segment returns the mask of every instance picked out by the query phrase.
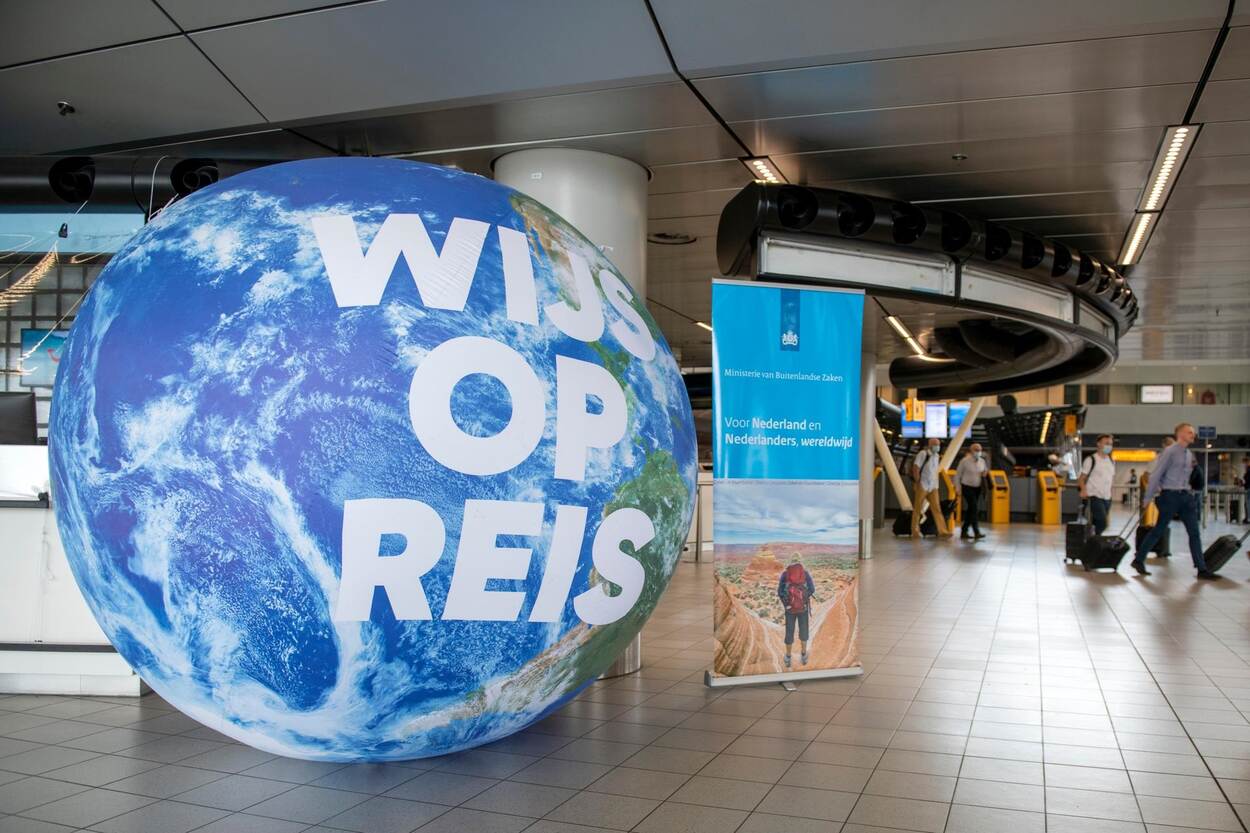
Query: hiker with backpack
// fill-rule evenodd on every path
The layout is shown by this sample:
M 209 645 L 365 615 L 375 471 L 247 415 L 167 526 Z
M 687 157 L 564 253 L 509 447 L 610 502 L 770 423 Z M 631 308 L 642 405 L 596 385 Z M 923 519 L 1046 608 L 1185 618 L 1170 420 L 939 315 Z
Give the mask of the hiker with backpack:
M 785 650 L 784 663 L 787 670 L 792 664 L 792 648 L 797 624 L 800 643 L 800 665 L 806 665 L 808 660 L 808 651 L 810 604 L 815 591 L 814 581 L 803 565 L 801 554 L 795 551 L 788 565 L 779 578 L 778 593 L 784 611 L 785 623 Z

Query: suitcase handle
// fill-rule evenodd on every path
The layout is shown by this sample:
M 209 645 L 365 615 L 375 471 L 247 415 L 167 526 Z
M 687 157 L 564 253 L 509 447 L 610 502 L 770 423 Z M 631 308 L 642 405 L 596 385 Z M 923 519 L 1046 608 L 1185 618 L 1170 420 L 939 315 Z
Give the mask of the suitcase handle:
M 1128 521 L 1121 531 L 1118 537 L 1125 539 L 1127 542 L 1127 536 L 1141 521 L 1141 517 L 1140 513 L 1133 512 L 1131 513 Z

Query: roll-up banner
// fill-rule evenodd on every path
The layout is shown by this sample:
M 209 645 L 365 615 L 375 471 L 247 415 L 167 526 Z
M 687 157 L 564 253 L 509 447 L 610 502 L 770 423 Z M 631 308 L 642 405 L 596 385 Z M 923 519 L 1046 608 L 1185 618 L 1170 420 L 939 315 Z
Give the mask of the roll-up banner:
M 716 280 L 713 285 L 714 418 L 714 597 L 715 657 L 706 681 L 712 687 L 862 674 L 857 647 L 858 516 L 860 363 L 864 295 L 859 292 Z

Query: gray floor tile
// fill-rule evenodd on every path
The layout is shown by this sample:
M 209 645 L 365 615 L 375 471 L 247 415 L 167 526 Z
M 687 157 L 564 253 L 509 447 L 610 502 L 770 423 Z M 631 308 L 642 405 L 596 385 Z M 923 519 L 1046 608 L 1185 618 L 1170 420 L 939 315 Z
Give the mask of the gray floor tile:
M 169 801 L 161 801 L 96 824 L 92 827 L 101 833 L 187 833 L 226 816 L 227 812 L 212 808 Z
M 163 766 L 156 762 L 127 758 L 118 756 L 104 755 L 45 773 L 45 777 L 97 787 Z
M 386 796 L 454 806 L 458 805 L 498 783 L 495 779 L 491 779 L 448 772 L 428 771 L 419 774 L 414 778 L 388 791 Z
M 30 775 L 45 773 L 95 757 L 97 753 L 55 746 L 41 746 L 0 759 L 0 769 Z
M 306 761 L 287 758 L 275 758 L 242 771 L 245 775 L 294 783 L 310 783 L 325 775 L 343 768 L 345 764 L 322 762 Z
M 761 801 L 771 788 L 768 784 L 749 781 L 743 781 L 695 775 L 684 784 L 671 796 L 671 801 L 680 803 L 750 811 Z
M 179 801 L 207 806 L 230 811 L 240 811 L 293 789 L 295 785 L 285 782 L 256 778 L 244 775 L 230 775 L 177 795 Z
M 594 782 L 587 788 L 591 791 L 623 796 L 661 800 L 667 799 L 687 780 L 687 776 L 680 774 L 637 769 L 626 767 L 619 767 L 612 770 Z
M 0 786 L 0 814 L 17 814 L 32 808 L 85 791 L 82 785 L 38 777 L 24 777 Z
M 834 790 L 857 793 L 863 791 L 873 773 L 872 769 L 805 762 L 800 761 L 793 764 L 780 779 L 780 783 L 785 785 Z
M 748 814 L 744 811 L 716 807 L 702 806 L 698 807 L 674 802 L 666 802 L 658 807 L 633 829 L 642 833 L 723 833 L 728 830 L 733 830 L 745 820 Z
M 944 803 L 923 801 L 892 797 L 863 795 L 856 804 L 849 820 L 853 823 L 863 825 L 894 828 L 925 833 L 941 833 L 945 825 L 950 805 Z
M 222 772 L 238 773 L 269 761 L 274 760 L 276 756 L 238 744 L 230 744 L 223 747 L 189 757 L 181 761 L 181 765 Z
M 583 789 L 596 780 L 611 771 L 612 766 L 551 758 L 543 758 L 510 776 L 509 780 L 572 789 Z
M 365 794 L 302 785 L 248 808 L 250 814 L 304 822 L 308 824 L 318 824 L 367 799 Z
M 622 765 L 635 768 L 689 774 L 697 772 L 715 757 L 714 753 L 689 750 L 671 749 L 651 746 L 643 749 L 623 761 Z
M 450 811 L 419 828 L 420 833 L 466 833 L 471 830 L 475 833 L 518 833 L 531 825 L 535 820 L 525 817 L 499 814 L 462 808 L 457 808 Z
M 587 792 L 580 792 L 546 816 L 552 820 L 592 826 L 605 825 L 612 829 L 630 830 L 659 805 L 659 801 L 636 797 Z
M 76 827 L 87 827 L 154 802 L 151 798 L 101 789 L 91 789 L 24 811 L 23 815 L 45 821 Z
M 75 828 L 17 816 L 0 816 L 0 833 L 74 833 Z
M 1046 833 L 1046 819 L 1045 814 L 957 804 L 951 807 L 944 833 L 1012 833 Z
M 1083 790 L 1047 787 L 1045 809 L 1048 814 L 1069 815 L 1125 821 L 1136 821 L 1143 820 L 1138 808 L 1138 800 L 1131 795 Z
M 381 794 L 420 775 L 423 770 L 416 770 L 394 764 L 352 764 L 324 775 L 311 783 L 316 786 L 373 794 Z
M 474 809 L 536 817 L 542 817 L 576 794 L 576 790 L 512 781 L 504 781 L 493 786 L 465 802 L 463 806 Z
M 309 829 L 305 823 L 236 813 L 217 820 L 197 829 L 194 833 L 301 833 Z
M 745 822 L 735 833 L 838 833 L 844 828 L 841 822 L 801 818 L 756 812 L 749 815 Z
M 447 806 L 379 796 L 375 796 L 325 821 L 325 827 L 362 833 L 408 833 L 447 812 Z
M 853 793 L 780 785 L 773 787 L 755 809 L 759 812 L 782 815 L 791 815 L 807 818 L 835 821 L 845 821 L 856 801 L 857 795 Z
M 1174 798 L 1139 795 L 1138 800 L 1142 820 L 1148 824 L 1156 824 L 1193 827 L 1207 830 L 1238 831 L 1242 829 L 1241 824 L 1233 810 L 1226 802 L 1199 801 Z
M 220 779 L 224 777 L 222 773 L 172 765 L 166 765 L 149 770 L 109 783 L 109 789 L 157 798 L 168 798 Z

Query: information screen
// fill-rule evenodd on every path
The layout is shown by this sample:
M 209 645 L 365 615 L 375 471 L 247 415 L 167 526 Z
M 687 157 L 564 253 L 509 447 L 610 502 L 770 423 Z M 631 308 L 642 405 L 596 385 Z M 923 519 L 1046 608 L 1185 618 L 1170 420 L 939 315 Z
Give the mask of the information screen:
M 951 402 L 949 405 L 949 436 L 953 437 L 960 428 L 970 409 L 970 402 Z
M 924 437 L 924 423 L 919 421 L 910 421 L 903 419 L 901 425 L 901 434 L 903 438 L 907 438 L 918 439 Z
M 1143 404 L 1174 404 L 1174 387 L 1171 385 L 1142 385 L 1140 389 L 1139 402 Z
M 948 403 L 926 403 L 925 416 L 925 437 L 945 439 L 949 437 L 948 410 Z

